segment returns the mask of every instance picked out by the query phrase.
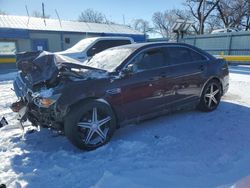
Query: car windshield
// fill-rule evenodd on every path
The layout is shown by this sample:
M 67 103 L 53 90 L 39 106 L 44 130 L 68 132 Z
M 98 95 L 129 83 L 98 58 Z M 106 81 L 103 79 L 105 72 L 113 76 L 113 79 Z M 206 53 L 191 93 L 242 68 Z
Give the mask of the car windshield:
M 117 67 L 131 54 L 134 50 L 130 48 L 111 48 L 97 54 L 89 61 L 85 64 L 88 66 L 96 68 L 105 70 L 109 72 L 114 72 Z
M 88 38 L 84 39 L 80 41 L 70 48 L 66 50 L 65 51 L 65 52 L 72 53 L 77 52 L 81 52 L 85 50 L 90 44 L 96 40 L 96 38 Z

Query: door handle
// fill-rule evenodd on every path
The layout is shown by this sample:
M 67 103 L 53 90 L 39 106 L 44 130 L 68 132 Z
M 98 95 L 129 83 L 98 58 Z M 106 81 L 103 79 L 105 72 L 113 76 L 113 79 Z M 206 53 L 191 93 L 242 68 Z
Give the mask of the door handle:
M 201 71 L 204 71 L 204 65 L 200 65 L 200 67 L 199 67 Z
M 154 77 L 152 77 L 148 80 L 152 81 L 156 81 L 160 79 L 162 77 L 156 76 Z
M 166 77 L 166 73 L 164 72 L 163 71 L 160 75 L 160 77 L 165 78 Z

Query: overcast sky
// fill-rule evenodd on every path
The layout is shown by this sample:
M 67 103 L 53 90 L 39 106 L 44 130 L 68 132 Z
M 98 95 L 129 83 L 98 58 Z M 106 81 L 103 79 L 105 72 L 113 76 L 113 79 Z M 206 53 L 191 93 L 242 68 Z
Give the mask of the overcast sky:
M 4 11 L 9 14 L 14 15 L 27 15 L 26 12 L 25 5 L 27 5 L 30 15 L 34 11 L 42 11 L 42 1 L 45 5 L 45 13 L 49 15 L 53 18 L 57 18 L 55 11 L 57 9 L 61 19 L 68 20 L 77 20 L 81 12 L 87 8 L 91 8 L 100 12 L 104 13 L 108 19 L 117 23 L 123 23 L 123 16 L 124 14 L 126 24 L 130 23 L 133 19 L 138 18 L 142 18 L 151 21 L 152 14 L 157 11 L 163 11 L 167 9 L 182 8 L 182 2 L 185 0 L 0 0 L 0 10 Z

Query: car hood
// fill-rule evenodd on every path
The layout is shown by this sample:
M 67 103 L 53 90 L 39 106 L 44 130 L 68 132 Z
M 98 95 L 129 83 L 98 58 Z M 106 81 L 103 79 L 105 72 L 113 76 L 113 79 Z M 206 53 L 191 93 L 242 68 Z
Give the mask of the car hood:
M 54 52 L 54 54 L 65 55 L 71 55 L 75 56 L 80 54 L 82 52 L 70 52 L 64 51 L 60 51 L 58 52 Z
M 50 80 L 51 79 L 57 77 L 60 71 L 67 69 L 82 69 L 94 71 L 99 72 L 105 72 L 107 71 L 103 70 L 83 65 L 80 61 L 73 59 L 69 57 L 58 54 L 48 52 L 44 51 L 39 51 L 35 52 L 30 52 L 18 53 L 16 57 L 17 61 L 17 68 L 22 74 L 28 78 L 29 82 L 33 85 Z

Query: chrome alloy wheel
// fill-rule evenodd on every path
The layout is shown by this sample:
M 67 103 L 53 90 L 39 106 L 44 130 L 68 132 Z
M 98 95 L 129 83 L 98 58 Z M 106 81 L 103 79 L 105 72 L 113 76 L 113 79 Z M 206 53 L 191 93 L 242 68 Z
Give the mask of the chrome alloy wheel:
M 205 95 L 204 94 L 205 103 L 209 109 L 211 109 L 217 106 L 220 100 L 220 97 L 221 93 L 220 88 L 217 87 L 219 86 L 213 83 L 211 83 L 207 89 Z
M 79 121 L 77 125 L 80 129 L 82 134 L 83 134 L 83 140 L 86 145 L 96 145 L 101 144 L 105 142 L 107 138 L 107 134 L 109 130 L 109 128 L 108 124 L 111 120 L 112 118 L 104 113 L 100 112 L 97 111 L 99 110 L 95 107 L 90 111 L 89 110 L 88 114 L 85 114 L 83 119 Z

